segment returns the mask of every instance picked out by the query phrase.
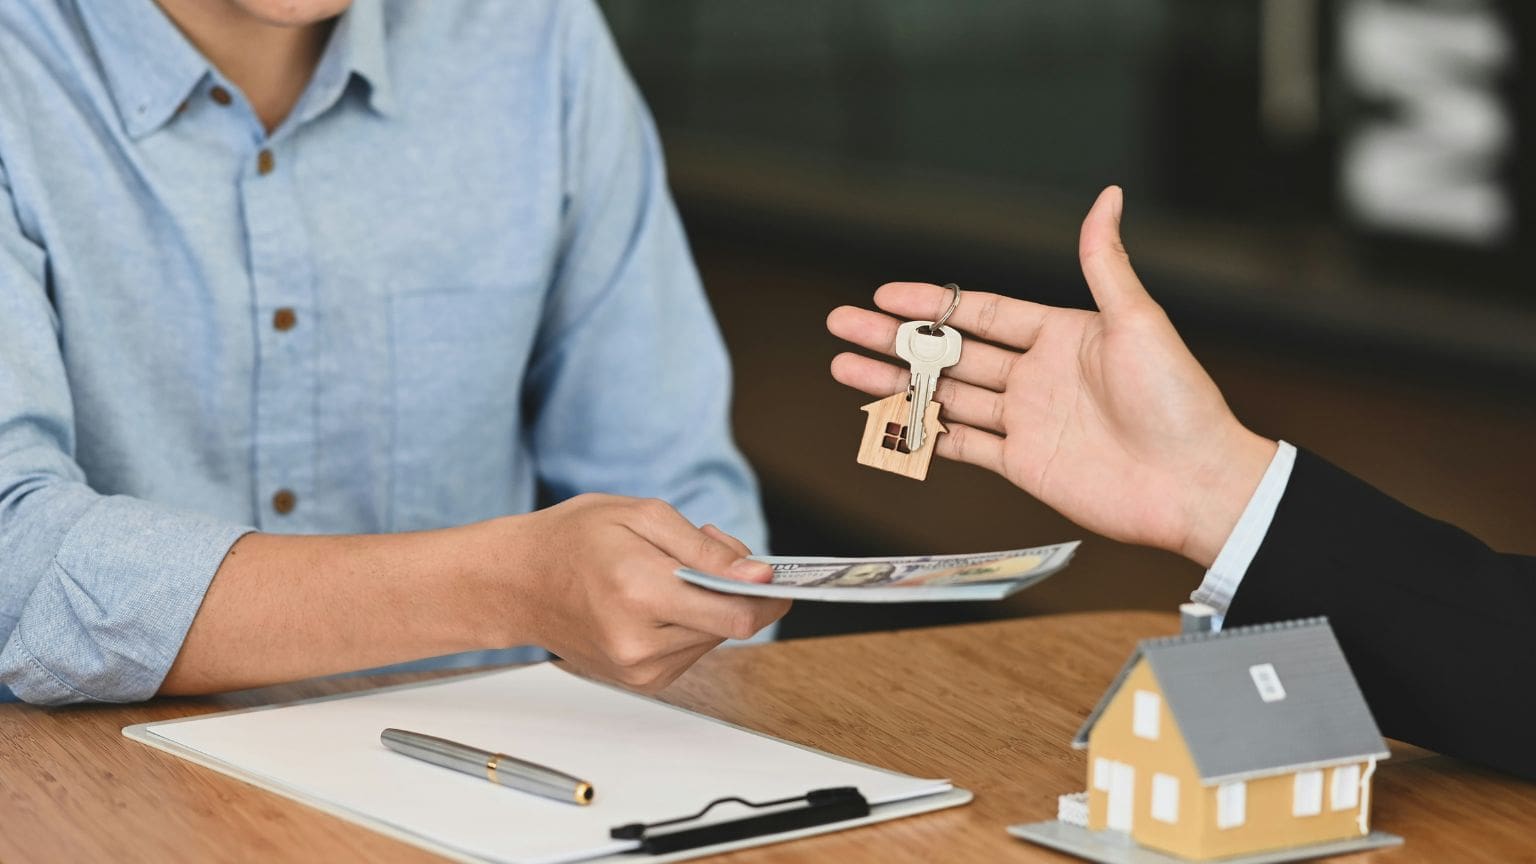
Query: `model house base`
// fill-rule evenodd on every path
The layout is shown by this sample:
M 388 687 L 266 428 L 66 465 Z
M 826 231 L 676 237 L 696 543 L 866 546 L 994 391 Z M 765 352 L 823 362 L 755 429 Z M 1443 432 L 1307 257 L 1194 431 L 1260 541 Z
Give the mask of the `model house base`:
M 1186 864 L 1190 860 L 1141 846 L 1123 832 L 1108 829 L 1097 831 L 1056 820 L 1011 826 L 1007 829 L 1013 836 L 1100 864 Z M 1384 832 L 1374 831 L 1367 835 L 1217 859 L 1223 864 L 1275 864 L 1357 852 L 1403 844 L 1402 837 Z

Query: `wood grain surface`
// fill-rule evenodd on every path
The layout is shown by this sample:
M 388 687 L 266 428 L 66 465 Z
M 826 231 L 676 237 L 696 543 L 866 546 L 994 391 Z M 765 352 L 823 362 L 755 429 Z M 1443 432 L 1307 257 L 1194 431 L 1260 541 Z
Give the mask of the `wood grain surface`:
M 954 627 L 795 641 L 714 652 L 662 696 L 670 702 L 810 746 L 918 776 L 946 776 L 977 794 L 967 807 L 719 857 L 720 862 L 1072 861 L 1004 834 L 1005 825 L 1054 817 L 1056 794 L 1085 789 L 1084 755 L 1068 746 L 1071 736 L 1139 638 L 1172 632 L 1176 618 L 1160 613 L 1122 612 L 1055 616 Z M 122 738 L 122 726 L 359 689 L 427 677 L 418 675 L 316 681 L 220 697 L 48 710 L 21 705 L 0 705 L 0 862 L 243 861 L 440 861 L 423 851 Z M 1406 836 L 1404 848 L 1352 856 L 1358 862 L 1536 861 L 1536 785 L 1411 748 L 1394 746 L 1394 757 L 1383 764 L 1375 787 L 1375 827 Z

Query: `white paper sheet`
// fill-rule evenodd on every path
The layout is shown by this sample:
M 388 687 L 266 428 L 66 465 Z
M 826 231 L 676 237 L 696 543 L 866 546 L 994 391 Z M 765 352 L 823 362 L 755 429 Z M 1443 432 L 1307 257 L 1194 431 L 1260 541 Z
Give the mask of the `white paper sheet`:
M 148 733 L 315 802 L 366 817 L 475 857 L 519 864 L 557 864 L 625 851 L 634 845 L 609 840 L 610 827 L 636 821 L 650 822 L 690 814 L 716 798 L 735 795 L 758 801 L 794 796 L 819 787 L 857 786 L 873 805 L 937 794 L 952 788 L 947 781 L 914 778 L 835 758 L 578 678 L 548 663 L 524 668 L 345 698 L 147 726 Z M 388 751 L 379 742 L 379 733 L 388 726 L 422 732 L 548 765 L 590 781 L 597 792 L 594 804 L 585 808 L 532 796 Z M 739 818 L 744 810 L 730 805 L 714 810 L 709 821 Z

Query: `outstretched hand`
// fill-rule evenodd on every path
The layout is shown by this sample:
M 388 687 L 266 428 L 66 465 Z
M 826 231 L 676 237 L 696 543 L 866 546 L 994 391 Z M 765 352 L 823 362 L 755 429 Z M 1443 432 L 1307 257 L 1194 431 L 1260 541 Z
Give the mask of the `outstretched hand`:
M 1244 428 L 1133 270 L 1118 231 L 1124 199 L 1118 186 L 1103 191 L 1083 223 L 1079 249 L 1082 270 L 1099 311 L 1059 308 L 990 294 L 967 292 L 949 322 L 967 335 L 960 361 L 940 379 L 935 395 L 949 433 L 938 438 L 937 455 L 991 469 L 1087 529 L 1115 539 L 1176 551 L 1208 568 L 1226 540 L 1274 453 L 1276 444 Z M 827 324 L 834 336 L 892 357 L 899 319 L 931 320 L 947 306 L 950 291 L 932 284 L 889 283 L 877 290 L 874 304 L 891 315 L 844 305 L 830 313 Z M 841 353 L 832 362 L 832 376 L 840 382 L 878 397 L 907 389 L 908 369 L 854 353 Z

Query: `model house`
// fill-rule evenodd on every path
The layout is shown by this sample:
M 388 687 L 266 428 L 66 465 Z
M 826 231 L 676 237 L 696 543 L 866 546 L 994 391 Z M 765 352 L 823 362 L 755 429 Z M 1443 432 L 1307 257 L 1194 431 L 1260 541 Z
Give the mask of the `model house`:
M 1094 831 L 1123 832 L 1138 845 L 1189 859 L 1221 858 L 1284 848 L 1312 846 L 1369 835 L 1372 773 L 1389 753 L 1326 619 L 1318 618 L 1143 641 L 1078 732 L 1072 746 L 1088 750 L 1089 791 L 1062 800 L 1058 818 Z
M 862 410 L 867 413 L 866 425 L 858 453 L 858 463 L 900 474 L 918 480 L 925 480 L 938 435 L 946 430 L 939 420 L 940 403 L 931 400 L 927 406 L 923 423 L 925 432 L 918 448 L 910 450 L 905 442 L 912 406 L 907 392 L 903 392 L 863 406 Z

